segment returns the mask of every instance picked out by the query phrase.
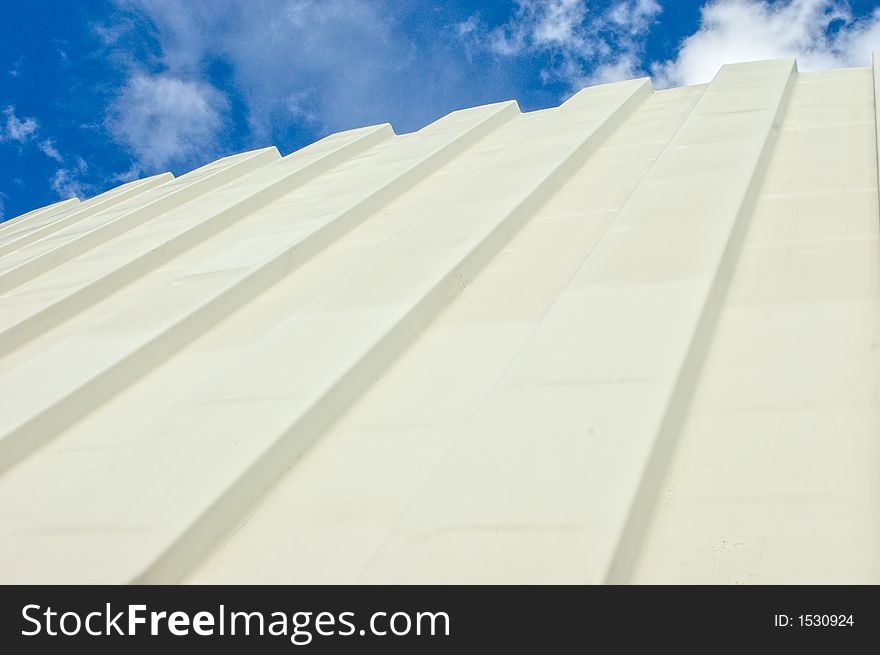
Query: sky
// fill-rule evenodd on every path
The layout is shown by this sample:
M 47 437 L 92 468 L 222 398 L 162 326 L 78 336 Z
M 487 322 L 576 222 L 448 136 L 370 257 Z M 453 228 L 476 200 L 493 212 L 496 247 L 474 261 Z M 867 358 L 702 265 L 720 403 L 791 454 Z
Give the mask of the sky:
M 515 98 L 524 112 L 557 105 L 583 86 L 650 75 L 656 88 L 709 82 L 722 63 L 797 56 L 800 71 L 871 64 L 871 50 L 880 50 L 880 0 L 499 0 L 495 1 L 333 0 L 21 0 L 0 7 L 0 221 L 72 196 L 84 199 L 125 182 L 169 170 L 177 176 L 224 155 L 274 145 L 285 155 L 328 134 L 355 127 L 390 122 L 398 134 L 415 130 L 456 109 Z

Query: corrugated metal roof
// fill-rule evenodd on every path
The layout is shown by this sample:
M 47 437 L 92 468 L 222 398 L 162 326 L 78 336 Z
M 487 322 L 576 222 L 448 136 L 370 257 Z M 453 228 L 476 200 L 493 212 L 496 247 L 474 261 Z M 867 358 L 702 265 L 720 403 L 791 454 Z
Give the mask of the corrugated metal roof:
M 875 93 L 880 57 L 872 68 L 799 73 L 791 60 L 725 65 L 710 84 L 655 92 L 646 78 L 584 89 L 556 109 L 521 114 L 514 102 L 457 111 L 413 134 L 396 135 L 388 124 L 338 133 L 283 158 L 272 148 L 229 157 L 175 179 L 167 174 L 133 182 L 83 202 L 65 201 L 0 225 L 0 581 L 5 582 L 880 582 L 880 265 Z

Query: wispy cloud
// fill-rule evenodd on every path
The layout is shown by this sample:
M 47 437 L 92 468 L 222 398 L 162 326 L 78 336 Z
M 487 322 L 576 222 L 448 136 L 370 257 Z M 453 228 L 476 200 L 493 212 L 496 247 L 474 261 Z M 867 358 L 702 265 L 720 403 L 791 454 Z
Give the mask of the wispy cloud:
M 85 161 L 81 158 L 76 158 L 73 164 L 69 167 L 58 168 L 50 181 L 50 186 L 59 198 L 63 199 L 86 196 L 91 191 L 91 187 L 83 182 L 81 178 L 87 171 L 88 167 Z
M 485 88 L 475 87 L 452 24 L 438 26 L 428 34 L 415 34 L 412 30 L 423 12 L 409 5 L 363 0 L 216 0 L 210 3 L 184 3 L 168 0 L 117 0 L 119 25 L 138 24 L 138 31 L 102 26 L 97 35 L 105 47 L 140 53 L 120 60 L 129 71 L 129 79 L 111 108 L 111 134 L 131 151 L 144 168 L 165 168 L 186 158 L 188 148 L 175 149 L 172 144 L 199 141 L 200 150 L 186 163 L 194 165 L 219 155 L 210 146 L 226 147 L 224 139 L 232 129 L 247 132 L 246 145 L 253 147 L 275 143 L 298 130 L 315 136 L 372 123 L 392 122 L 399 131 L 415 129 L 453 109 L 488 101 Z M 171 89 L 146 80 L 177 80 L 202 101 L 170 106 L 157 98 Z M 136 32 L 153 40 L 155 48 L 143 48 L 133 43 Z M 130 100 L 134 95 L 149 97 L 145 109 L 134 107 Z M 174 121 L 157 117 L 174 114 Z M 183 112 L 193 114 L 191 122 Z
M 0 125 L 0 141 L 11 141 L 22 143 L 28 141 L 36 133 L 38 126 L 36 119 L 30 117 L 20 118 L 16 115 L 15 107 L 10 105 L 4 108 L 2 113 L 3 121 Z
M 55 146 L 53 141 L 50 139 L 42 139 L 38 145 L 39 149 L 48 157 L 58 162 L 62 162 L 63 158 Z
M 19 118 L 14 106 L 8 106 L 2 112 L 3 120 L 0 124 L 0 142 L 4 141 L 15 144 L 19 148 L 19 152 L 37 149 L 47 157 L 60 165 L 49 181 L 49 186 L 57 196 L 61 199 L 89 194 L 92 187 L 81 180 L 87 169 L 87 163 L 81 158 L 76 158 L 70 165 L 56 147 L 54 140 L 50 138 L 42 138 L 40 125 L 36 118 L 30 117 Z
M 108 127 L 115 140 L 129 148 L 142 168 L 151 171 L 175 165 L 182 165 L 216 149 L 217 135 L 224 123 L 224 115 L 228 107 L 228 102 L 223 94 L 209 84 L 195 80 L 185 80 L 168 74 L 150 75 L 137 73 L 124 86 L 109 111 Z
M 724 63 L 796 56 L 800 70 L 811 70 L 845 66 L 870 66 L 872 49 L 880 48 L 880 9 L 875 10 L 871 16 L 854 20 L 849 3 L 832 0 L 795 0 L 773 3 L 755 0 L 716 0 L 702 7 L 699 30 L 684 40 L 674 58 L 654 64 L 652 68 L 659 86 L 685 85 L 709 81 Z
M 494 28 L 482 26 L 476 14 L 458 25 L 458 33 L 471 47 L 475 44 L 501 57 L 541 56 L 547 63 L 542 72 L 543 81 L 561 80 L 574 91 L 588 84 L 637 76 L 640 72 L 646 37 L 662 9 L 656 0 L 618 0 L 600 13 L 592 13 L 586 0 L 516 0 L 516 7 L 510 21 Z
M 22 73 L 24 65 L 24 57 L 19 55 L 14 61 L 9 69 L 8 68 L 7 74 L 12 77 L 19 77 Z

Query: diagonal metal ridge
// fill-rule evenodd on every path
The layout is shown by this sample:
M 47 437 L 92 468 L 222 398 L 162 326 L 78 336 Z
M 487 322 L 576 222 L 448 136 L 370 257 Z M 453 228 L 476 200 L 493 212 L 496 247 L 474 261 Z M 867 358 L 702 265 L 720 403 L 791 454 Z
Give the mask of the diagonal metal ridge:
M 54 302 L 42 305 L 36 312 L 20 317 L 18 321 L 6 327 L 0 327 L 0 357 L 36 338 L 62 322 L 69 319 L 153 270 L 233 225 L 342 162 L 393 136 L 391 126 L 386 124 L 373 128 L 363 128 L 353 131 L 352 137 L 325 153 L 298 166 L 269 184 L 196 222 L 190 222 L 186 228 L 140 254 L 128 259 L 120 266 L 82 285 Z M 274 165 L 288 167 L 299 162 L 285 158 Z M 333 136 L 338 142 L 344 134 Z
M 111 398 L 203 333 L 208 328 L 240 308 L 251 298 L 259 294 L 319 253 L 331 243 L 471 145 L 519 113 L 514 103 L 506 103 L 476 114 L 478 120 L 463 131 L 457 132 L 380 188 L 296 241 L 241 273 L 235 280 L 193 307 L 186 307 L 180 316 L 173 318 L 168 326 L 117 356 L 86 379 L 78 380 L 73 388 L 63 389 L 40 410 L 0 437 L 0 472 L 7 470 L 64 428 Z M 16 370 L 4 381 L 4 386 L 16 387 Z
M 687 347 L 675 376 L 675 380 L 646 459 L 604 578 L 606 584 L 623 584 L 629 582 L 662 490 L 663 483 L 677 444 L 701 367 L 705 359 L 742 246 L 779 131 L 797 73 L 796 61 L 780 62 L 785 73 L 781 84 L 772 96 L 771 112 L 755 127 L 759 135 L 758 146 L 742 183 L 742 192 L 732 206 L 726 208 L 732 219 L 711 280 L 701 300 L 699 312 L 690 333 Z M 716 78 L 733 72 L 738 66 L 724 66 Z M 716 87 L 728 81 L 723 79 L 716 83 Z M 699 102 L 695 112 L 699 115 Z
M 73 234 L 71 239 L 58 239 L 66 235 L 63 230 L 28 245 L 39 245 L 55 238 L 61 242 L 0 272 L 0 295 L 5 293 L 32 280 L 38 276 L 146 222 L 159 216 L 183 202 L 191 201 L 236 177 L 256 169 L 279 157 L 277 149 L 271 147 L 238 156 L 224 166 L 216 162 L 173 181 L 153 190 L 171 190 L 151 202 L 137 205 L 110 220 L 100 222 L 96 227 Z M 27 248 L 12 253 L 25 253 Z

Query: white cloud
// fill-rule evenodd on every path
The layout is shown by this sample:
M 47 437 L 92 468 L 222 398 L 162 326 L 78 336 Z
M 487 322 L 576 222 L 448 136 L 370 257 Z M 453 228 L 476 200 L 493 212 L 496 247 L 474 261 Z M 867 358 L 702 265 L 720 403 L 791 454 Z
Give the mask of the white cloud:
M 659 0 L 516 0 L 509 21 L 493 28 L 477 13 L 458 23 L 429 25 L 416 3 L 392 3 L 376 0 L 213 0 L 209 3 L 168 0 L 115 0 L 119 9 L 108 25 L 94 28 L 110 59 L 128 73 L 105 122 L 115 140 L 132 151 L 133 167 L 117 179 L 178 166 L 195 166 L 221 155 L 231 133 L 250 147 L 369 124 L 390 121 L 399 132 L 419 127 L 452 109 L 516 96 L 525 65 L 537 59 L 550 94 L 563 85 L 569 93 L 585 85 L 631 78 L 652 70 L 660 85 L 692 83 L 710 78 L 722 63 L 753 58 L 799 55 L 802 68 L 866 63 L 869 52 L 880 42 L 879 19 L 854 21 L 844 0 L 714 0 L 704 7 L 699 30 L 682 43 L 677 57 L 648 66 L 645 56 L 647 41 L 662 12 Z M 241 136 L 242 118 L 249 134 Z
M 141 168 L 137 162 L 135 162 L 126 170 L 112 175 L 110 179 L 112 183 L 120 184 L 129 182 L 139 178 L 141 176 L 142 172 Z
M 21 75 L 24 63 L 24 59 L 23 54 L 15 60 L 10 68 L 7 72 L 9 76 L 14 77 L 18 77 Z
M 6 106 L 2 113 L 5 122 L 0 125 L 0 141 L 8 140 L 23 143 L 31 138 L 36 132 L 38 128 L 38 123 L 34 118 L 26 117 L 22 119 L 17 117 L 14 106 Z
M 273 126 L 286 126 L 306 116 L 320 116 L 325 128 L 333 130 L 389 120 L 390 104 L 415 106 L 419 99 L 412 97 L 410 85 L 394 83 L 404 69 L 429 63 L 427 57 L 419 61 L 415 48 L 410 48 L 407 34 L 395 34 L 391 10 L 369 0 L 298 0 L 290 3 L 273 0 L 229 0 L 211 4 L 209 12 L 195 2 L 186 4 L 164 0 L 136 0 L 158 28 L 164 61 L 173 70 L 197 75 L 206 60 L 218 57 L 230 65 L 234 85 L 247 104 L 247 120 L 256 141 L 270 140 Z
M 85 196 L 91 191 L 91 186 L 83 182 L 80 178 L 87 170 L 87 163 L 81 158 L 77 158 L 73 166 L 65 168 L 58 168 L 50 181 L 50 185 L 54 192 L 62 199 Z
M 611 7 L 605 17 L 605 30 L 613 35 L 606 43 L 609 49 L 605 51 L 597 66 L 583 81 L 593 84 L 631 79 L 646 74 L 642 62 L 647 37 L 662 11 L 661 6 L 654 0 L 634 0 L 629 2 L 618 2 Z
M 586 37 L 586 27 L 584 23 L 587 13 L 586 3 L 582 0 L 518 0 L 513 18 L 507 23 L 491 31 L 488 37 L 488 48 L 500 55 L 514 55 L 536 50 L 557 48 L 563 51 L 575 51 L 584 52 L 590 44 Z
M 473 15 L 456 25 L 456 31 L 459 37 L 465 37 L 472 34 L 480 27 L 478 15 Z
M 50 139 L 41 140 L 38 145 L 39 149 L 48 157 L 58 162 L 64 161 L 61 155 L 55 147 L 54 142 Z
M 854 19 L 848 3 L 838 0 L 797 0 L 770 2 L 755 0 L 715 0 L 702 7 L 700 29 L 683 41 L 675 58 L 664 62 L 655 63 L 652 68 L 658 86 L 675 86 L 706 82 L 712 79 L 720 66 L 727 63 L 796 56 L 800 71 L 836 67 L 870 65 L 872 49 L 880 48 L 880 8 L 871 15 L 859 20 Z
M 117 44 L 123 36 L 132 30 L 134 26 L 132 20 L 126 20 L 118 22 L 106 24 L 96 23 L 91 26 L 93 34 L 106 46 L 112 46 Z
M 589 84 L 635 77 L 641 73 L 640 64 L 647 34 L 662 9 L 656 0 L 617 0 L 600 13 L 592 14 L 586 0 L 517 0 L 512 18 L 505 24 L 490 30 L 481 28 L 473 16 L 458 26 L 459 35 L 471 44 L 475 41 L 491 52 L 503 57 L 534 55 L 543 56 L 549 62 L 542 72 L 543 81 L 563 80 L 573 91 Z
M 86 161 L 77 157 L 72 165 L 67 165 L 66 158 L 58 151 L 52 138 L 41 138 L 41 130 L 37 120 L 31 117 L 19 118 L 13 106 L 8 106 L 1 112 L 4 119 L 0 124 L 0 142 L 5 141 L 14 142 L 19 145 L 20 152 L 35 148 L 60 165 L 48 182 L 51 188 L 61 199 L 77 196 L 83 196 L 92 190 L 92 186 L 83 182 L 81 178 L 87 171 Z
M 474 86 L 473 73 L 452 25 L 439 24 L 424 32 L 426 10 L 416 3 L 394 3 L 375 0 L 215 0 L 205 3 L 170 0 L 116 0 L 120 10 L 115 18 L 148 25 L 148 33 L 155 36 L 159 46 L 146 48 L 130 43 L 136 32 L 120 37 L 115 47 L 142 54 L 120 59 L 137 74 L 149 69 L 186 80 L 215 80 L 219 70 L 223 87 L 236 102 L 232 118 L 237 119 L 240 105 L 249 134 L 248 144 L 265 145 L 302 133 L 316 135 L 380 122 L 392 122 L 399 132 L 417 128 L 453 109 L 511 97 L 511 81 L 494 77 Z
M 217 147 L 218 133 L 224 124 L 224 115 L 228 107 L 226 97 L 214 87 L 204 82 L 183 79 L 167 74 L 151 75 L 136 73 L 129 79 L 110 109 L 108 126 L 114 139 L 130 149 L 139 165 L 150 172 L 172 166 L 187 164 L 211 154 Z

